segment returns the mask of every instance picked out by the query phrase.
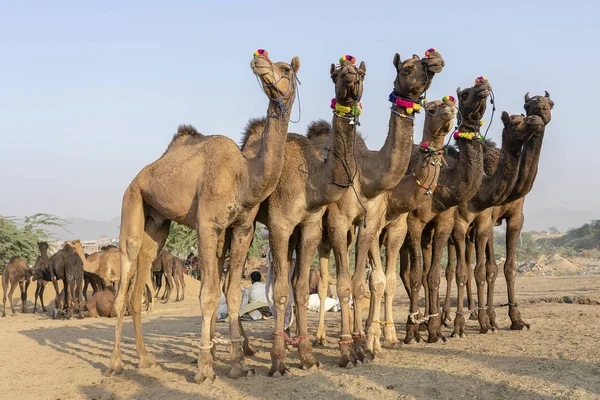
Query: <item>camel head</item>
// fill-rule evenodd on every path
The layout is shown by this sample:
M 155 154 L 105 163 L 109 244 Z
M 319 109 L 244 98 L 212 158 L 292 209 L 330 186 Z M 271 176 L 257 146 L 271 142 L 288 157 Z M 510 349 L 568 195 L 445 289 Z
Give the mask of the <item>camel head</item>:
M 425 53 L 425 57 L 421 59 L 418 55 L 413 54 L 412 58 L 402 61 L 400 55 L 396 53 L 393 60 L 393 64 L 396 69 L 397 73 L 394 83 L 394 95 L 402 97 L 406 97 L 414 101 L 418 100 L 422 95 L 430 86 L 435 74 L 440 73 L 445 65 L 445 62 L 441 55 L 434 49 L 430 49 Z
M 273 62 L 268 58 L 268 54 L 265 50 L 259 49 L 254 53 L 254 57 L 250 64 L 254 73 L 261 82 L 265 94 L 272 100 L 281 100 L 285 103 L 294 99 L 296 87 L 296 75 L 300 67 L 300 62 L 298 57 L 294 57 L 290 64 L 282 62 Z
M 427 103 L 424 107 L 426 111 L 424 127 L 427 131 L 433 133 L 434 135 L 443 137 L 451 131 L 457 111 L 455 98 L 451 96 L 446 96 L 441 100 L 437 100 Z
M 38 247 L 41 254 L 47 253 L 49 247 L 47 242 L 38 242 Z
M 63 244 L 63 248 L 74 251 L 82 256 L 84 254 L 82 245 L 80 240 L 78 239 L 74 239 L 76 240 L 66 241 Z
M 549 92 L 545 91 L 545 95 L 543 96 L 538 95 L 530 98 L 529 93 L 525 93 L 525 102 L 524 106 L 527 116 L 536 115 L 540 117 L 543 121 L 545 126 L 549 123 L 551 119 L 551 110 L 553 109 L 554 103 L 550 98 Z
M 363 92 L 363 83 L 366 72 L 366 66 L 363 60 L 357 68 L 355 58 L 348 55 L 341 57 L 339 65 L 331 64 L 330 69 L 331 78 L 335 86 L 335 103 L 344 106 L 351 107 L 359 103 Z
M 532 137 L 536 133 L 544 127 L 544 123 L 541 117 L 534 115 L 530 116 L 516 115 L 509 115 L 505 110 L 501 116 L 504 127 L 502 136 L 503 144 L 507 143 L 511 149 L 520 149 L 524 143 Z
M 472 87 L 461 90 L 459 86 L 457 89 L 457 95 L 458 99 L 460 124 L 473 132 L 479 132 L 481 122 L 486 110 L 487 103 L 487 99 L 492 89 L 491 85 L 488 80 L 483 77 L 478 77 Z

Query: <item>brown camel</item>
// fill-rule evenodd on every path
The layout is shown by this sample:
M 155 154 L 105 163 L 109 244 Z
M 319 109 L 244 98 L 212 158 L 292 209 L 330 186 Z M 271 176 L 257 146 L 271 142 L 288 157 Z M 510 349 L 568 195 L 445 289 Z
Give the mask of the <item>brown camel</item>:
M 516 263 L 515 257 L 517 241 L 523 226 L 524 220 L 523 208 L 525 197 L 532 189 L 537 174 L 542 145 L 546 126 L 551 120 L 551 111 L 554 105 L 549 95 L 546 91 L 544 96 L 538 96 L 530 97 L 528 92 L 525 96 L 525 102 L 524 106 L 527 116 L 539 116 L 543 122 L 544 127 L 536 131 L 532 138 L 526 142 L 523 148 L 519 168 L 519 176 L 513 189 L 503 203 L 493 208 L 491 220 L 485 221 L 489 231 L 489 235 L 485 244 L 487 251 L 487 259 L 485 263 L 485 278 L 487 282 L 487 313 L 491 329 L 497 329 L 493 298 L 494 294 L 494 286 L 498 270 L 495 260 L 493 248 L 493 226 L 500 224 L 502 220 L 507 220 L 506 239 L 506 260 L 504 266 L 504 273 L 508 290 L 508 296 L 509 316 L 511 320 L 510 330 L 521 330 L 529 325 L 522 320 L 516 301 L 515 291 Z M 476 225 L 476 230 L 485 228 Z M 482 240 L 477 234 L 477 241 Z M 480 262 L 478 258 L 478 266 Z
M 322 287 L 326 288 L 328 284 L 328 267 L 329 255 L 332 247 L 334 253 L 337 278 L 337 292 L 340 300 L 342 317 L 341 334 L 339 343 L 341 355 L 339 365 L 348 368 L 361 362 L 368 362 L 372 356 L 367 348 L 362 321 L 362 304 L 367 292 L 366 281 L 366 270 L 360 266 L 365 264 L 357 261 L 366 259 L 368 249 L 357 249 L 356 255 L 357 265 L 351 282 L 349 270 L 349 249 L 353 238 L 355 225 L 364 224 L 369 211 L 362 207 L 372 199 L 396 186 L 405 174 L 408 167 L 413 142 L 414 124 L 414 113 L 421 108 L 420 104 L 436 73 L 441 72 L 445 64 L 443 59 L 439 53 L 432 49 L 422 60 L 416 55 L 403 61 L 397 53 L 393 61 L 397 74 L 394 83 L 394 90 L 389 98 L 392 103 L 388 135 L 384 146 L 378 151 L 370 151 L 366 146 L 362 147 L 357 146 L 355 155 L 358 168 L 358 172 L 354 181 L 354 191 L 347 191 L 339 201 L 328 206 L 326 216 L 327 235 L 319 245 L 320 266 L 322 278 Z M 325 340 L 324 324 L 320 324 L 316 339 L 319 344 Z M 354 306 L 354 330 L 351 332 L 350 299 L 352 295 Z M 321 300 L 325 294 L 320 293 Z
M 422 258 L 421 241 L 424 228 L 429 224 L 435 231 L 436 240 L 445 235 L 450 236 L 452 229 L 455 206 L 472 197 L 480 186 L 484 173 L 483 152 L 481 142 L 475 139 L 479 136 L 481 121 L 486 109 L 486 103 L 492 87 L 486 79 L 478 79 L 472 88 L 456 89 L 459 108 L 459 128 L 454 134 L 460 151 L 456 154 L 450 153 L 442 167 L 434 195 L 427 198 L 421 207 L 409 213 L 406 223 L 407 227 L 406 239 L 401 249 L 400 260 L 402 280 L 410 299 L 410 307 L 406 327 L 405 343 L 410 343 L 415 340 L 420 340 L 419 329 L 420 323 L 429 320 L 431 329 L 428 341 L 434 342 L 442 337 L 439 326 L 439 316 L 433 311 L 429 313 L 421 320 L 418 304 L 418 297 L 424 274 L 423 267 L 428 265 Z M 435 263 L 439 264 L 444 244 L 433 248 L 431 268 L 434 269 Z M 435 273 L 431 273 L 431 288 L 436 286 Z M 386 254 L 394 255 L 392 251 L 386 250 Z M 403 227 L 394 227 L 394 231 Z M 439 286 L 439 271 L 437 282 Z
M 158 298 L 160 290 L 162 286 L 162 277 L 165 276 L 166 286 L 165 291 L 161 299 L 167 302 L 174 287 L 176 290 L 176 302 L 180 301 L 184 299 L 185 284 L 183 276 L 183 266 L 181 260 L 173 255 L 167 250 L 163 249 L 155 260 L 152 265 L 152 269 L 154 277 L 153 283 L 156 291 L 155 297 Z M 180 288 L 182 289 L 180 298 Z
M 408 213 L 426 204 L 429 197 L 435 193 L 444 152 L 444 137 L 451 131 L 456 113 L 456 100 L 450 96 L 446 96 L 443 101 L 433 101 L 424 106 L 426 113 L 421 144 L 414 147 L 409 170 L 396 187 L 369 201 L 367 219 L 366 227 L 360 226 L 356 246 L 357 252 L 368 250 L 372 268 L 369 278 L 371 297 L 369 313 L 366 326 L 367 335 L 367 348 L 376 355 L 380 350 L 381 325 L 385 326 L 385 348 L 399 347 L 392 312 L 392 305 L 396 284 L 396 265 L 397 255 L 406 234 L 406 218 Z M 384 274 L 381 262 L 381 250 L 379 241 L 382 230 L 390 226 L 382 244 L 386 244 L 386 270 Z M 385 295 L 385 320 L 381 321 L 380 315 L 381 301 Z M 365 263 L 364 259 L 357 258 L 357 262 Z M 363 264 L 357 268 L 366 268 Z
M 38 257 L 34 266 L 34 272 L 32 277 L 32 281 L 36 281 L 36 289 L 34 299 L 34 306 L 33 313 L 37 313 L 37 302 L 39 298 L 43 312 L 47 312 L 44 302 L 43 296 L 44 296 L 45 287 L 51 280 L 49 265 L 48 248 L 48 242 L 38 242 L 38 247 L 40 251 L 40 256 Z
M 123 198 L 120 239 L 121 261 L 121 282 L 128 282 L 136 275 L 131 308 L 140 369 L 154 365 L 145 347 L 141 327 L 141 309 L 143 288 L 150 278 L 152 262 L 165 244 L 171 221 L 197 229 L 199 245 L 198 261 L 201 274 L 200 302 L 203 322 L 199 349 L 198 372 L 195 377 L 196 382 L 213 381 L 216 377 L 212 366 L 216 350 L 214 346 L 215 316 L 219 298 L 219 269 L 224 260 L 227 231 L 231 232 L 231 258 L 243 260 L 228 272 L 235 290 L 228 297 L 229 310 L 238 310 L 241 299 L 240 285 L 242 268 L 253 234 L 253 221 L 259 205 L 275 189 L 283 166 L 283 157 L 290 116 L 296 93 L 296 75 L 300 66 L 299 58 L 294 57 L 291 63 L 271 62 L 263 50 L 255 52 L 251 66 L 269 100 L 267 113 L 269 117 L 263 133 L 261 150 L 253 156 L 246 156 L 231 139 L 220 135 L 208 136 L 200 134 L 192 126 L 181 126 L 162 157 L 145 167 L 134 179 L 126 190 Z M 232 367 L 228 376 L 237 377 L 253 374 L 245 365 L 237 316 L 230 314 L 230 330 Z M 118 373 L 123 370 L 120 345 L 127 290 L 119 290 L 115 307 L 118 314 L 114 348 L 107 374 Z
M 23 258 L 14 256 L 10 259 L 4 270 L 2 275 L 3 297 L 3 306 L 2 317 L 6 317 L 6 310 L 7 290 L 11 309 L 12 315 L 16 315 L 12 297 L 18 283 L 21 293 L 22 309 L 22 313 L 26 313 L 27 290 L 30 283 L 30 279 L 33 274 L 33 270 L 29 267 Z
M 120 279 L 120 251 L 118 248 L 111 246 L 103 250 L 93 253 L 86 257 L 86 262 L 84 265 L 85 272 L 97 275 L 101 280 L 104 288 L 112 286 L 117 290 Z
M 84 276 L 84 268 L 85 258 L 82 246 L 80 240 L 65 241 L 63 247 L 49 259 L 49 268 L 51 280 L 55 289 L 56 295 L 55 308 L 59 310 L 59 302 L 60 292 L 58 288 L 58 279 L 63 280 L 64 292 L 64 306 L 67 310 L 67 317 L 72 317 L 76 302 L 79 315 L 82 318 L 82 311 L 81 307 L 82 301 L 82 292 Z
M 111 318 L 117 316 L 114 306 L 116 291 L 111 285 L 105 289 L 97 291 L 85 305 L 84 310 L 87 314 L 87 316 L 95 318 L 100 317 L 106 317 Z
M 466 282 L 470 276 L 470 267 L 466 262 L 465 256 L 467 232 L 469 226 L 473 221 L 475 226 L 476 256 L 477 261 L 475 272 L 478 296 L 478 318 L 480 325 L 480 332 L 485 333 L 491 328 L 486 306 L 484 287 L 486 281 L 485 260 L 485 247 L 493 226 L 491 219 L 493 206 L 502 204 L 513 190 L 519 174 L 519 162 L 524 144 L 538 131 L 543 129 L 543 120 L 537 116 L 510 115 L 506 112 L 502 112 L 502 120 L 504 127 L 502 137 L 501 159 L 494 173 L 490 175 L 485 175 L 477 192 L 470 200 L 461 203 L 456 210 L 452 235 L 457 257 L 457 265 L 456 276 L 458 292 L 457 314 L 452 335 L 464 335 L 464 326 L 463 301 Z M 437 291 L 430 287 L 430 312 L 437 312 L 438 305 L 432 302 L 438 301 Z M 432 269 L 429 274 L 440 273 Z
M 287 307 L 289 291 L 288 279 L 292 254 L 295 249 L 298 255 L 293 280 L 294 298 L 296 307 L 298 346 L 302 370 L 319 366 L 313 355 L 307 327 L 307 303 L 309 295 L 309 278 L 311 261 L 321 237 L 323 214 L 327 205 L 340 199 L 347 190 L 355 170 L 353 153 L 366 67 L 364 61 L 357 67 L 353 56 L 343 56 L 339 66 L 330 65 L 330 75 L 335 87 L 335 97 L 331 104 L 334 111 L 332 126 L 321 120 L 309 125 L 307 137 L 289 132 L 284 154 L 284 165 L 279 183 L 273 192 L 260 208 L 256 219 L 267 226 L 275 270 L 274 301 L 279 311 L 275 317 L 274 343 L 271 353 L 272 365 L 269 376 L 289 374 L 285 361 L 284 311 Z M 249 149 L 256 141 L 256 135 L 248 137 L 242 149 Z M 312 139 L 317 135 L 323 138 L 316 146 Z

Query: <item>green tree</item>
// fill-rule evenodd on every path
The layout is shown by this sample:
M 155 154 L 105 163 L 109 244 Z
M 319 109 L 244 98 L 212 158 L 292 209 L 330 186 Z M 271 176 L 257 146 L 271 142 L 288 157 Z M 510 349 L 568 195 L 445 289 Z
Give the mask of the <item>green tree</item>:
M 14 217 L 6 217 L 0 216 L 0 269 L 4 269 L 5 266 L 12 257 L 17 256 L 24 258 L 30 264 L 34 263 L 38 255 L 37 241 L 47 241 L 55 238 L 45 227 L 52 226 L 57 226 L 69 231 L 64 227 L 69 223 L 54 215 L 43 213 L 38 213 L 31 216 L 25 217 L 22 222 Z
M 198 238 L 196 230 L 175 222 L 171 222 L 170 232 L 165 245 L 165 248 L 179 258 L 186 258 L 191 251 L 197 253 Z

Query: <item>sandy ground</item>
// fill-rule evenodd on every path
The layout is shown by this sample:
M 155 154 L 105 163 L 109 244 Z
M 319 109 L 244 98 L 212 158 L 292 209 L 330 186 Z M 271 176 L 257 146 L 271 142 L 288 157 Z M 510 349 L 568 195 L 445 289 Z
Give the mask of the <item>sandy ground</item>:
M 417 344 L 404 346 L 399 350 L 387 350 L 372 363 L 348 370 L 336 366 L 338 354 L 335 344 L 315 349 L 316 356 L 324 364 L 320 370 L 299 371 L 297 354 L 290 351 L 288 361 L 294 376 L 286 378 L 269 378 L 267 374 L 270 364 L 269 349 L 273 322 L 266 320 L 245 323 L 251 342 L 261 353 L 247 361 L 258 373 L 254 377 L 237 380 L 228 379 L 228 348 L 219 344 L 215 372 L 222 377 L 210 386 L 193 384 L 195 371 L 194 360 L 200 327 L 197 296 L 199 283 L 187 278 L 186 301 L 178 303 L 157 304 L 153 313 L 143 315 L 143 328 L 147 346 L 159 365 L 146 370 L 138 370 L 131 320 L 125 322 L 123 352 L 126 371 L 122 375 L 109 378 L 104 377 L 113 342 L 114 319 L 53 320 L 44 315 L 22 314 L 0 319 L 1 346 L 0 355 L 0 399 L 221 399 L 272 398 L 295 399 L 384 399 L 393 398 L 546 399 L 555 398 L 600 399 L 600 307 L 598 303 L 600 291 L 600 275 L 580 277 L 518 277 L 517 284 L 523 318 L 533 326 L 530 331 L 515 332 L 507 330 L 509 322 L 505 309 L 498 309 L 500 334 L 479 335 L 476 321 L 467 321 L 469 337 L 438 344 Z M 407 300 L 402 287 L 398 287 L 395 308 L 398 321 L 407 319 Z M 336 338 L 340 313 L 327 313 L 328 336 Z M 505 286 L 499 283 L 497 302 L 506 301 Z M 310 323 L 314 334 L 317 315 L 310 313 Z M 227 324 L 217 324 L 217 331 L 226 335 Z M 53 290 L 49 285 L 46 296 L 48 302 L 53 296 Z M 403 328 L 399 328 L 398 336 L 403 337 Z M 33 299 L 33 285 L 28 298 Z

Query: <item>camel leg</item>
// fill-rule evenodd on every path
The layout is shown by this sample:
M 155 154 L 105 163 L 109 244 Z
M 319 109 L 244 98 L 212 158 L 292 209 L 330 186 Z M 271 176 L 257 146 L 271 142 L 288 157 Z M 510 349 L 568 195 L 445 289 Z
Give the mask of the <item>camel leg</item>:
M 312 216 L 311 220 L 304 223 L 301 227 L 299 242 L 297 246 L 297 257 L 293 280 L 294 298 L 296 314 L 296 321 L 297 335 L 299 340 L 298 345 L 298 349 L 301 369 L 317 369 L 320 365 L 314 356 L 307 325 L 307 305 L 309 297 L 309 277 L 311 268 L 312 258 L 316 251 L 322 235 L 322 215 L 319 213 Z
M 421 318 L 418 303 L 419 292 L 421 288 L 423 267 L 422 262 L 422 256 L 421 237 L 424 225 L 419 219 L 413 218 L 409 214 L 408 221 L 408 233 L 407 237 L 409 246 L 410 262 L 409 284 L 410 288 L 410 307 L 406 325 L 406 335 L 404 341 L 407 344 L 421 340 L 419 329 L 419 324 L 417 320 Z
M 471 268 L 466 264 L 465 258 L 466 244 L 465 240 L 468 226 L 467 222 L 461 219 L 456 218 L 452 236 L 455 246 L 457 257 L 456 282 L 458 291 L 457 298 L 457 308 L 453 331 L 451 335 L 453 337 L 457 336 L 461 337 L 465 336 L 464 328 L 465 324 L 464 299 L 466 285 L 469 273 L 467 269 Z
M 431 267 L 433 233 L 433 224 L 427 224 L 422 232 L 421 245 L 423 267 L 422 284 L 424 291 L 425 304 L 424 311 L 425 316 L 430 314 L 430 305 L 429 290 L 428 279 Z M 423 323 L 421 328 L 426 327 L 426 323 Z
M 172 274 L 168 273 L 166 274 L 165 275 L 166 287 L 165 296 L 163 296 L 166 304 L 168 302 L 172 292 L 175 285 L 175 282 Z
M 9 279 L 9 275 L 8 271 L 4 271 L 4 273 L 2 276 L 3 296 L 3 306 L 2 317 L 6 317 L 5 308 L 6 308 L 7 292 Z
M 37 306 L 38 296 L 39 298 L 42 285 L 41 287 L 41 282 L 39 279 L 36 283 L 36 289 L 34 297 L 34 304 L 33 313 L 35 314 L 37 311 Z
M 285 313 L 288 304 L 290 292 L 289 281 L 290 257 L 289 241 L 293 231 L 293 227 L 284 226 L 278 222 L 277 228 L 270 231 L 269 239 L 274 265 L 274 304 L 276 308 L 275 325 L 273 344 L 271 351 L 271 355 L 272 365 L 269 372 L 269 376 L 281 376 L 290 374 L 289 369 L 285 363 L 285 354 L 286 350 L 284 337 Z M 280 220 L 274 216 L 269 216 L 269 223 Z
M 39 291 L 40 302 L 42 307 L 42 311 L 45 312 L 47 312 L 47 310 L 44 304 L 44 293 L 47 282 L 43 282 L 41 285 L 40 292 Z
M 478 313 L 475 312 L 477 307 L 475 305 L 473 293 L 472 288 L 472 284 L 474 273 L 472 266 L 474 258 L 476 261 L 476 247 L 474 241 L 470 240 L 470 236 L 471 232 L 468 232 L 465 243 L 466 248 L 465 259 L 466 264 L 468 273 L 466 282 L 467 302 L 470 313 L 469 320 L 478 320 Z
M 454 242 L 450 239 L 447 244 L 447 251 L 448 259 L 446 268 L 445 272 L 446 284 L 446 292 L 444 304 L 441 316 L 441 320 L 445 327 L 449 329 L 449 322 L 451 322 L 450 312 L 451 296 L 451 292 L 453 279 L 455 274 L 456 266 L 456 250 L 454 244 Z
M 383 348 L 394 349 L 401 347 L 401 343 L 398 339 L 393 316 L 393 303 L 396 287 L 397 278 L 396 265 L 400 249 L 405 239 L 407 231 L 406 213 L 399 221 L 388 227 L 387 233 L 386 250 L 386 285 L 384 294 L 385 298 L 385 314 L 384 341 Z
M 180 275 L 181 292 L 181 296 L 179 301 L 184 301 L 185 291 L 185 277 L 182 275 L 181 277 Z
M 410 251 L 407 239 L 403 244 L 401 245 L 399 254 L 400 264 L 400 277 L 408 297 L 410 297 Z
M 83 295 L 82 291 L 84 283 L 83 278 L 76 282 L 75 289 L 75 293 L 77 301 L 78 314 L 78 318 L 82 319 L 83 317 L 84 319 L 83 308 Z
M 491 220 L 485 214 L 489 212 L 487 210 L 475 220 L 476 226 L 475 232 L 476 236 L 475 244 L 476 250 L 475 280 L 477 287 L 477 292 L 478 304 L 477 311 L 480 328 L 480 333 L 487 333 L 491 327 L 487 311 L 485 296 L 486 272 L 486 267 L 485 250 L 489 236 L 489 230 L 492 229 Z
M 231 230 L 230 257 L 230 266 L 225 290 L 227 305 L 229 311 L 230 349 L 230 356 L 232 365 L 228 375 L 232 379 L 254 375 L 254 370 L 248 367 L 245 362 L 242 344 L 244 340 L 241 334 L 241 327 L 239 311 L 242 299 L 241 284 L 242 272 L 248 249 L 250 246 L 254 232 L 254 227 L 252 223 L 247 226 L 237 226 Z
M 318 246 L 320 274 L 320 279 L 318 287 L 318 293 L 320 302 L 319 321 L 316 336 L 314 343 L 315 346 L 322 346 L 326 344 L 327 338 L 325 326 L 325 298 L 326 300 L 329 284 L 329 260 L 331 249 L 329 241 L 326 234 L 323 234 L 322 239 Z
M 441 277 L 441 262 L 443 250 L 447 243 L 453 228 L 452 221 L 442 219 L 436 224 L 433 238 L 432 249 L 431 266 L 428 277 L 429 305 L 429 309 L 427 325 L 428 333 L 428 343 L 435 343 L 440 339 L 447 341 L 446 337 L 442 334 L 441 327 L 439 288 Z
M 11 315 L 16 315 L 16 312 L 14 308 L 13 299 L 13 294 L 17 286 L 16 287 L 16 282 L 11 282 L 10 285 L 10 289 L 8 293 L 8 298 L 10 305 L 11 311 Z M 6 302 L 6 294 L 5 292 L 4 303 Z M 5 312 L 3 312 L 3 316 L 6 316 Z
M 496 321 L 496 314 L 494 308 L 494 297 L 495 283 L 498 273 L 498 267 L 495 260 L 494 251 L 494 238 L 493 221 L 491 221 L 491 226 L 489 230 L 489 237 L 486 244 L 486 269 L 487 291 L 487 304 L 488 308 L 487 311 L 492 333 L 497 332 L 498 328 Z
M 59 299 L 60 293 L 58 285 L 58 281 L 55 275 L 56 274 L 52 274 L 52 283 L 55 290 L 55 295 L 56 293 L 55 300 L 55 308 L 57 312 L 59 309 Z
M 373 351 L 367 347 L 367 343 L 363 326 L 363 300 L 367 292 L 366 271 L 366 261 L 372 238 L 371 233 L 367 232 L 361 225 L 355 246 L 355 270 L 352 279 L 352 288 L 354 315 L 354 330 L 352 334 L 356 356 L 359 361 L 369 363 L 373 358 Z M 374 265 L 371 274 L 382 296 L 385 285 L 385 278 L 379 262 L 379 269 L 377 272 Z M 375 333 L 376 329 L 381 327 L 378 326 L 373 328 Z M 379 336 L 381 336 L 380 328 L 379 330 Z M 381 302 L 381 295 L 379 300 Z
M 71 318 L 72 314 L 73 316 L 75 298 L 74 293 L 75 295 L 75 282 L 74 277 L 71 277 L 67 278 L 67 283 L 65 286 L 66 300 L 66 304 L 68 304 L 67 318 Z
M 28 279 L 26 282 L 19 282 L 20 289 L 21 293 L 22 311 L 22 313 L 27 313 L 26 305 L 27 299 L 27 292 L 30 282 Z
M 504 267 L 504 272 L 507 285 L 509 309 L 509 316 L 511 320 L 510 330 L 523 330 L 525 327 L 530 330 L 530 325 L 522 320 L 516 301 L 515 287 L 516 271 L 516 261 L 515 257 L 516 253 L 517 241 L 522 229 L 524 221 L 525 220 L 521 209 L 519 214 L 510 216 L 507 220 L 506 241 L 506 259 Z
M 329 237 L 333 249 L 336 267 L 336 271 L 337 281 L 336 286 L 341 308 L 341 332 L 339 344 L 340 355 L 339 367 L 350 368 L 356 363 L 356 356 L 349 345 L 353 343 L 350 327 L 351 321 L 350 322 L 351 315 L 350 306 L 349 302 L 352 294 L 351 281 L 349 271 L 348 248 L 348 242 L 353 233 L 346 230 L 333 227 L 328 222 L 329 230 Z
M 372 266 L 372 271 L 369 278 L 369 282 L 371 293 L 369 315 L 367 319 L 367 348 L 374 356 L 378 356 L 381 352 L 381 345 L 380 341 L 381 335 L 381 305 L 387 284 L 386 278 L 381 261 L 381 251 L 378 240 L 379 232 L 375 235 L 368 235 L 368 239 L 370 243 L 369 254 L 369 258 Z

